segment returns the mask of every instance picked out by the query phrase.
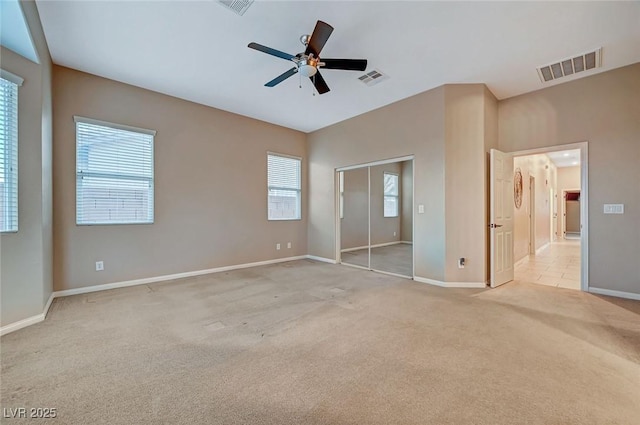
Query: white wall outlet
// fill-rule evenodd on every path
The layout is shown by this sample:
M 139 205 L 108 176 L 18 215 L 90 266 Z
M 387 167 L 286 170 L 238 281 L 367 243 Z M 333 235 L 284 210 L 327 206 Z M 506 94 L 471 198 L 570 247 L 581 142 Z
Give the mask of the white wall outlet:
M 458 259 L 458 268 L 463 269 L 465 266 L 466 262 L 466 258 L 462 257 Z
M 424 204 L 420 204 L 419 206 L 418 204 L 418 212 L 419 214 L 423 214 L 425 213 L 425 209 Z
M 280 250 L 281 248 L 281 247 L 280 243 L 277 243 L 276 246 L 276 250 Z
M 97 261 L 95 264 L 95 270 L 98 271 L 103 271 L 104 269 L 104 262 L 102 261 Z
M 291 242 L 288 242 L 287 244 L 287 248 L 290 249 L 292 246 Z
M 397 234 L 397 232 L 394 231 L 393 234 L 394 238 Z

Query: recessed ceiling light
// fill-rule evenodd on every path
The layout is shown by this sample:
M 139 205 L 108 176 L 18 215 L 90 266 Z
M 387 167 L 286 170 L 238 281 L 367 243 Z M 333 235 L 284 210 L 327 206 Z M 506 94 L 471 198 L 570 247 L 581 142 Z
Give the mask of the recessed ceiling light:
M 578 162 L 577 161 L 573 161 L 572 164 L 573 165 L 578 165 Z
M 569 155 L 569 153 L 564 153 L 563 155 L 564 157 L 568 157 Z

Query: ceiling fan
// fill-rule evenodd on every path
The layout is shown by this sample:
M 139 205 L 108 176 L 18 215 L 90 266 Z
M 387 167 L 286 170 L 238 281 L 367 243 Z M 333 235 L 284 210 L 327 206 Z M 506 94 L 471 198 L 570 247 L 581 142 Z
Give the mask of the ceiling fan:
M 326 23 L 319 20 L 316 24 L 314 31 L 311 35 L 301 35 L 300 40 L 306 47 L 304 52 L 293 55 L 265 46 L 253 42 L 249 43 L 248 47 L 280 58 L 294 62 L 295 66 L 264 85 L 268 87 L 273 87 L 295 74 L 299 73 L 303 76 L 310 78 L 319 94 L 327 93 L 330 89 L 319 71 L 319 68 L 339 70 L 360 71 L 364 71 L 367 66 L 367 59 L 321 59 L 319 55 L 329 37 L 333 31 L 333 27 Z

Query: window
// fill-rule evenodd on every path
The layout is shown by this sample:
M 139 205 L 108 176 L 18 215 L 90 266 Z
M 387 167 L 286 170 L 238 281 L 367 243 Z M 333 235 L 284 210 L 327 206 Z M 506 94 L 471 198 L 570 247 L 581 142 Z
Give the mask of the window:
M 113 224 L 143 224 L 154 223 L 154 174 L 153 159 L 155 131 L 117 125 L 80 117 L 74 117 L 76 124 L 76 221 L 78 225 Z
M 268 220 L 296 220 L 301 218 L 301 159 L 299 158 L 284 156 L 270 153 L 268 156 Z
M 384 172 L 383 174 L 384 180 L 384 217 L 398 217 L 399 213 L 399 200 L 398 179 L 398 175 Z
M 12 74 L 2 70 L 0 77 L 0 232 L 18 232 L 18 226 L 18 101 L 18 86 L 22 85 L 22 79 Z

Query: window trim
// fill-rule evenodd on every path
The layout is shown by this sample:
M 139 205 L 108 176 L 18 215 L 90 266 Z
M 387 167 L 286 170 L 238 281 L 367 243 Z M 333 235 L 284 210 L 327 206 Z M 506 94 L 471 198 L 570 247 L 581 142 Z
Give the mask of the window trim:
M 400 178 L 398 173 L 384 171 L 383 174 L 383 218 L 398 218 L 400 215 L 400 204 L 399 206 L 400 198 Z M 384 180 L 386 175 L 395 176 L 396 181 L 397 195 L 388 195 L 384 193 Z M 385 201 L 387 197 L 392 198 L 392 197 L 396 199 L 396 208 L 395 215 L 386 215 L 386 212 L 384 206 Z
M 4 230 L 0 229 L 0 234 L 6 234 L 17 233 L 19 230 L 19 182 L 19 134 L 20 131 L 19 126 L 20 120 L 19 105 L 20 87 L 24 84 L 24 79 L 4 69 L 0 69 L 0 77 L 6 81 L 15 85 L 16 106 L 15 111 L 15 139 L 11 140 L 11 148 L 15 143 L 15 166 L 12 175 L 8 177 L 15 181 L 15 228 Z
M 75 199 L 76 203 L 75 208 L 75 216 L 76 226 L 100 226 L 129 225 L 148 225 L 155 224 L 155 137 L 158 131 L 149 129 L 109 122 L 81 116 L 74 115 L 73 118 L 75 125 L 75 158 L 76 162 L 75 167 L 76 190 Z M 152 174 L 150 178 L 135 178 L 141 181 L 145 180 L 152 183 L 152 189 L 153 197 L 151 208 L 152 212 L 150 221 L 138 222 L 113 222 L 91 223 L 79 222 L 77 199 L 78 195 L 78 166 L 77 162 L 78 148 L 78 140 L 77 125 L 78 123 L 94 125 L 143 134 L 152 136 L 151 163 L 151 172 Z M 99 177 L 118 178 L 122 178 L 122 176 L 102 173 L 91 173 L 95 176 Z
M 267 189 L 266 193 L 267 203 L 267 221 L 301 221 L 303 216 L 302 205 L 302 185 L 303 163 L 303 158 L 298 156 L 279 153 L 271 151 L 267 151 L 266 161 L 267 163 L 266 171 Z M 291 159 L 298 160 L 300 164 L 300 189 L 283 188 L 269 185 L 269 156 L 273 156 Z M 282 190 L 297 191 L 299 195 L 298 202 L 299 216 L 296 218 L 269 218 L 269 192 L 271 188 L 278 190 Z

